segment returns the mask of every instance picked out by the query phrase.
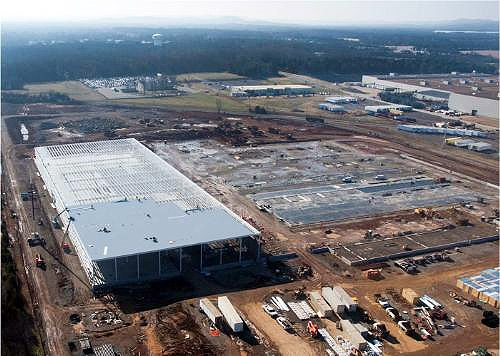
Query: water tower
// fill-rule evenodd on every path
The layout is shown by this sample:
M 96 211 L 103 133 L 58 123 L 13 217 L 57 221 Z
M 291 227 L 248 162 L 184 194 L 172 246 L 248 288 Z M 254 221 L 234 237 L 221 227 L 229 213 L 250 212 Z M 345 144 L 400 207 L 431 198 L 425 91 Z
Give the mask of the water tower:
M 158 47 L 162 45 L 162 35 L 160 34 L 154 34 L 152 35 L 153 45 L 156 47 Z

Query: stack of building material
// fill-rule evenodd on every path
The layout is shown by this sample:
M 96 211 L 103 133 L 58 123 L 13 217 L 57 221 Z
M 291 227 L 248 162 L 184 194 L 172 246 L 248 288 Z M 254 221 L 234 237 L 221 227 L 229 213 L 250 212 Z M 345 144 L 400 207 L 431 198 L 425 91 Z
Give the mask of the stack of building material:
M 457 279 L 457 287 L 461 289 L 466 293 L 478 298 L 482 301 L 496 307 L 496 308 L 500 306 L 500 267 L 492 269 L 483 270 L 480 274 L 465 278 Z
M 228 298 L 226 296 L 218 297 L 218 307 L 222 313 L 228 324 L 231 329 L 235 332 L 242 332 L 244 328 L 244 324 L 243 321 L 232 305 Z
M 305 311 L 299 303 L 293 302 L 288 303 L 288 305 L 293 312 L 297 317 L 300 320 L 306 320 L 310 318 L 309 314 Z
M 290 309 L 280 296 L 272 296 L 271 299 L 272 303 L 277 307 L 277 309 L 284 311 L 289 311 Z
M 215 325 L 220 325 L 221 322 L 223 317 L 221 313 L 213 303 L 207 298 L 203 298 L 201 299 L 200 300 L 200 308 L 208 317 Z
M 343 332 L 349 340 L 351 344 L 359 350 L 361 351 L 362 350 L 367 346 L 367 342 L 355 326 L 348 320 L 340 320 Z
M 346 356 L 349 354 L 343 350 L 325 328 L 320 328 L 319 330 L 318 328 L 318 333 L 322 336 L 325 341 L 335 353 L 336 355 L 341 356 Z
M 442 307 L 443 306 L 432 298 L 427 295 L 425 295 L 419 298 L 419 299 L 422 304 L 432 310 L 437 309 Z
M 346 309 L 346 306 L 343 301 L 340 295 L 334 291 L 331 287 L 323 287 L 322 290 L 322 295 L 323 297 L 330 306 L 335 313 L 340 314 L 344 313 Z
M 316 313 L 320 318 L 326 317 L 330 317 L 334 314 L 332 310 L 326 301 L 324 300 L 319 291 L 313 291 L 309 293 L 310 301 L 310 303 L 312 307 Z
M 418 295 L 413 289 L 409 288 L 403 288 L 402 291 L 402 296 L 409 304 L 416 305 L 418 302 L 419 295 L 418 297 Z
M 357 302 L 353 300 L 353 298 L 347 294 L 343 288 L 339 286 L 334 286 L 333 291 L 338 295 L 339 295 L 344 304 L 349 312 L 353 312 L 356 311 L 357 307 Z

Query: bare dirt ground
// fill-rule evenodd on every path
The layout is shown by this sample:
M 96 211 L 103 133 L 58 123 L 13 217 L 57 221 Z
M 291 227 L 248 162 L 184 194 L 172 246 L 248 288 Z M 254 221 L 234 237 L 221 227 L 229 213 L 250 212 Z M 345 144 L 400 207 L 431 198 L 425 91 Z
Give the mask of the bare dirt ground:
M 179 112 L 161 109 L 85 105 L 77 107 L 35 105 L 29 115 L 19 115 L 19 108 L 10 107 L 2 120 L 2 154 L 9 206 L 18 213 L 19 220 L 8 220 L 8 230 L 14 233 L 18 262 L 25 261 L 19 268 L 27 282 L 24 291 L 33 301 L 35 320 L 45 340 L 46 354 L 68 355 L 68 342 L 77 340 L 86 333 L 94 344 L 113 343 L 123 354 L 199 354 L 200 349 L 204 354 L 268 354 L 301 355 L 318 354 L 318 345 L 304 338 L 287 334 L 261 310 L 260 303 L 276 287 L 293 289 L 303 285 L 310 289 L 333 283 L 341 283 L 360 299 L 360 304 L 376 316 L 380 313 L 369 297 L 387 288 L 401 288 L 410 284 L 419 292 L 427 292 L 447 304 L 467 328 L 457 330 L 444 340 L 444 344 L 416 343 L 402 334 L 400 344 L 385 348 L 389 356 L 411 351 L 416 355 L 437 355 L 443 347 L 455 352 L 467 350 L 481 343 L 497 349 L 496 330 L 490 330 L 481 325 L 476 310 L 463 310 L 445 299 L 449 288 L 453 289 L 457 277 L 499 264 L 496 254 L 497 245 L 479 245 L 449 265 L 441 265 L 413 277 L 390 267 L 385 279 L 378 282 L 364 280 L 359 270 L 331 264 L 308 253 L 306 249 L 316 238 L 323 239 L 323 227 L 309 231 L 292 231 L 270 214 L 259 211 L 249 199 L 221 182 L 211 182 L 205 187 L 218 198 L 261 230 L 265 240 L 264 249 L 268 252 L 292 251 L 299 257 L 289 262 L 291 267 L 305 263 L 314 269 L 313 277 L 286 285 L 272 269 L 252 271 L 248 270 L 222 277 L 191 276 L 188 282 L 174 282 L 175 290 L 168 284 L 134 288 L 97 299 L 92 297 L 76 256 L 61 252 L 64 231 L 50 228 L 49 220 L 55 212 L 41 181 L 37 176 L 31 158 L 33 146 L 121 137 L 134 137 L 149 142 L 211 138 L 228 145 L 249 145 L 308 140 L 335 139 L 358 148 L 393 154 L 403 152 L 488 182 L 497 182 L 498 170 L 495 159 L 473 159 L 467 154 L 454 155 L 421 139 L 409 138 L 395 133 L 391 127 L 374 122 L 352 125 L 345 121 L 329 126 L 316 126 L 305 123 L 302 117 L 260 117 L 238 116 L 236 121 L 228 115 L 187 111 Z M 231 298 L 246 317 L 263 334 L 261 343 L 232 337 L 225 334 L 215 340 L 208 334 L 207 325 L 196 308 L 197 299 L 190 298 L 231 292 Z M 410 216 L 383 220 L 365 225 L 359 221 L 351 226 L 338 226 L 333 229 L 333 235 L 350 235 L 357 240 L 362 231 L 369 226 L 390 233 L 397 230 L 435 227 L 436 223 Z M 117 310 L 123 315 L 121 325 L 113 330 L 104 329 L 92 330 L 85 323 L 74 325 L 68 321 L 71 313 L 89 314 L 101 308 Z M 35 209 L 36 220 L 31 215 L 31 203 L 20 200 L 20 192 L 28 190 L 30 176 L 39 194 Z M 42 233 L 48 241 L 45 248 L 29 248 L 24 237 L 35 231 Z M 47 270 L 34 268 L 33 259 L 38 252 L 47 260 Z M 19 132 L 19 123 L 25 123 L 30 131 L 30 140 L 23 144 Z M 183 165 L 180 170 L 197 181 L 196 169 Z M 72 135 L 64 135 L 52 130 L 61 127 Z M 478 183 L 468 182 L 476 189 L 483 189 Z M 43 129 L 43 123 L 52 123 L 52 128 Z M 41 227 L 37 223 L 39 217 L 45 222 Z M 466 338 L 472 332 L 475 338 Z

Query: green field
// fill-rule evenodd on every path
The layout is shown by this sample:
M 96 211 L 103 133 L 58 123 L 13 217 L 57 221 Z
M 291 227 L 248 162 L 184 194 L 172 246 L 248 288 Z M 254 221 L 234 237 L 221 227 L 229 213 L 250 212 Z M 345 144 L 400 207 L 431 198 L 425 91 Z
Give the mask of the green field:
M 245 77 L 235 74 L 228 72 L 205 72 L 201 73 L 190 73 L 180 74 L 176 76 L 176 81 L 192 81 L 213 80 L 231 80 L 244 79 Z
M 62 93 L 67 95 L 73 99 L 83 101 L 96 101 L 105 100 L 104 96 L 101 95 L 94 90 L 88 87 L 77 81 L 65 81 L 61 82 L 56 82 L 36 84 L 31 84 L 25 85 L 24 89 L 30 94 L 36 94 L 44 92 L 48 92 L 53 91 Z
M 216 96 L 203 93 L 196 93 L 183 96 L 171 97 L 153 98 L 121 99 L 113 100 L 113 102 L 126 104 L 137 105 L 162 106 L 175 108 L 201 110 L 212 111 L 218 111 L 217 106 L 217 99 L 219 99 L 222 105 L 221 111 L 240 112 L 248 112 L 248 107 L 246 102 L 239 101 L 225 96 Z

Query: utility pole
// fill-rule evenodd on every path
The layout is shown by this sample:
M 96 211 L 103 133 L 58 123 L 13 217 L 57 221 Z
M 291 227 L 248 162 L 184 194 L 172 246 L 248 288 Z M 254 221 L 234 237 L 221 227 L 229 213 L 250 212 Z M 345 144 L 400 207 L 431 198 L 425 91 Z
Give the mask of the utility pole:
M 30 190 L 31 200 L 32 210 L 32 214 L 33 222 L 35 219 L 35 214 L 34 197 L 35 192 L 34 190 L 34 186 L 32 181 L 32 177 L 30 174 Z

